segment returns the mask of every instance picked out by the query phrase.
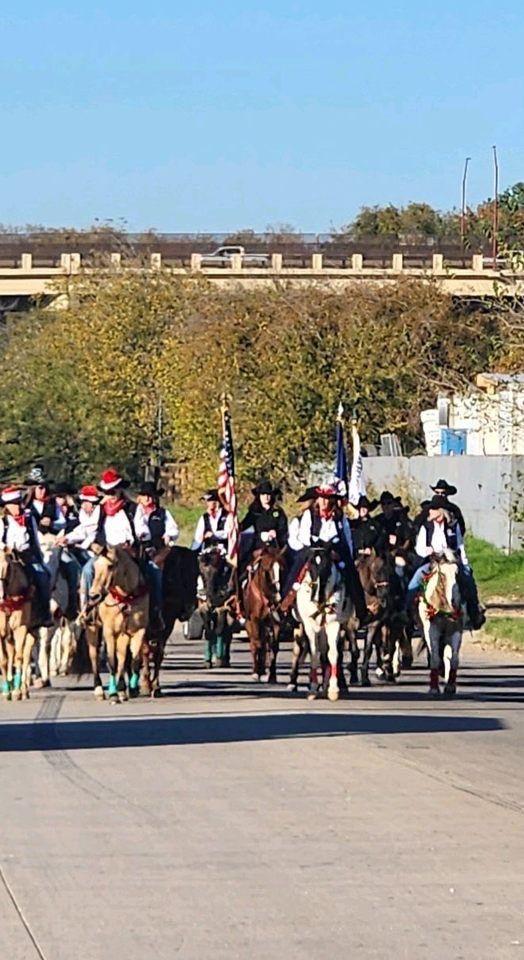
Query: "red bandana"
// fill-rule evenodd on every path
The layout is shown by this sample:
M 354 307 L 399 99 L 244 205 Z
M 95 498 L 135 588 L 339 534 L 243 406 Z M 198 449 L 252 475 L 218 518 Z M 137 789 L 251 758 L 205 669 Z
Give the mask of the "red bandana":
M 124 499 L 120 499 L 116 501 L 106 501 L 103 505 L 104 516 L 114 516 L 122 509 L 124 505 Z
M 18 525 L 25 528 L 26 524 L 26 519 L 23 513 L 16 515 L 15 516 L 11 515 Z
M 329 510 L 325 510 L 319 511 L 320 513 L 321 519 L 325 520 L 329 520 L 333 518 L 333 511 L 328 509 Z

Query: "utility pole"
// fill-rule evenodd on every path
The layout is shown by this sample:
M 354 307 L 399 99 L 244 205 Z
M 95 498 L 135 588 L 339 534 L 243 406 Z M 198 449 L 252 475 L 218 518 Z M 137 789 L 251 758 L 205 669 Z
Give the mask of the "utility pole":
M 492 256 L 492 266 L 494 270 L 496 267 L 496 263 L 498 247 L 498 203 L 499 181 L 499 171 L 496 145 L 493 145 L 494 181 L 493 219 Z
M 468 168 L 471 157 L 465 159 L 462 182 L 461 203 L 460 234 L 461 238 L 461 246 L 462 252 L 464 252 L 465 238 L 466 205 L 466 188 Z

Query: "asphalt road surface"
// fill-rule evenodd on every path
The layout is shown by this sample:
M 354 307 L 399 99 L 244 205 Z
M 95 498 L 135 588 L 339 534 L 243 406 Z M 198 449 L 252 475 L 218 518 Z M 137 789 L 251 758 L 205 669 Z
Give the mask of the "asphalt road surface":
M 52 690 L 35 692 L 26 704 L 0 704 L 0 957 L 12 960 L 301 960 L 400 960 L 517 960 L 524 957 L 524 658 L 466 646 L 458 698 L 433 702 L 426 697 L 427 671 L 414 669 L 394 688 L 351 689 L 350 698 L 334 704 L 286 694 L 285 683 L 273 689 L 250 681 L 246 644 L 235 643 L 232 670 L 205 672 L 201 667 L 201 644 L 181 641 L 171 647 L 163 676 L 166 696 L 158 701 L 141 700 L 118 706 L 94 703 L 87 681 L 59 680 Z M 285 681 L 289 652 L 284 649 L 280 676 Z

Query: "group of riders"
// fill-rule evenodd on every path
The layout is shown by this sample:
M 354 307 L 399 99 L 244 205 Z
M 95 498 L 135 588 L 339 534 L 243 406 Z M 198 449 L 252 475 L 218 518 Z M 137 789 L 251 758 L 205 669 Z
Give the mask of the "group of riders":
M 358 569 L 364 558 L 376 555 L 388 557 L 394 568 L 407 616 L 412 610 L 432 558 L 451 550 L 458 560 L 460 587 L 471 629 L 479 629 L 485 620 L 464 546 L 465 521 L 457 504 L 451 499 L 458 490 L 440 478 L 414 518 L 399 497 L 385 490 L 376 501 L 363 496 L 349 508 L 335 481 L 309 487 L 297 499 L 297 514 L 289 521 L 280 501 L 280 493 L 269 480 L 262 480 L 252 489 L 253 499 L 240 525 L 238 569 L 229 566 L 228 552 L 232 521 L 215 488 L 207 491 L 202 498 L 206 506 L 196 525 L 191 550 L 198 558 L 210 553 L 221 556 L 225 570 L 231 569 L 230 592 L 236 594 L 238 619 L 242 619 L 242 590 L 262 552 L 273 551 L 281 557 L 281 581 L 278 585 L 278 616 L 291 617 L 296 595 L 312 549 L 319 544 L 327 546 L 344 583 L 361 627 L 368 622 L 369 612 Z M 111 547 L 124 547 L 141 568 L 150 596 L 150 628 L 153 635 L 162 631 L 162 566 L 157 557 L 178 542 L 179 528 L 171 512 L 160 504 L 164 491 L 152 482 L 143 482 L 133 499 L 126 493 L 130 483 L 113 467 L 103 472 L 97 485 L 89 484 L 74 490 L 69 483 L 52 483 L 40 464 L 32 469 L 23 484 L 6 486 L 1 492 L 0 549 L 16 553 L 23 563 L 34 588 L 36 610 L 35 621 L 44 626 L 52 624 L 50 608 L 51 581 L 41 548 L 41 535 L 53 534 L 62 550 L 61 568 L 68 585 L 69 609 L 65 612 L 70 619 L 86 617 L 93 602 L 92 591 L 97 558 Z

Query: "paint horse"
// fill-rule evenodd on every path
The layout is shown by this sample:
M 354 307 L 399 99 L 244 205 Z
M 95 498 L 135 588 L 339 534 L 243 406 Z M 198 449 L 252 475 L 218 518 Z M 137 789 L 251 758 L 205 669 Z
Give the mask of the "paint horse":
M 428 571 L 424 578 L 418 604 L 418 610 L 426 643 L 428 648 L 430 661 L 430 685 L 428 693 L 436 698 L 440 694 L 439 677 L 443 660 L 445 685 L 444 694 L 452 697 L 455 693 L 460 651 L 465 620 L 465 614 L 459 586 L 459 565 L 455 554 L 448 549 L 444 554 L 433 558 Z

